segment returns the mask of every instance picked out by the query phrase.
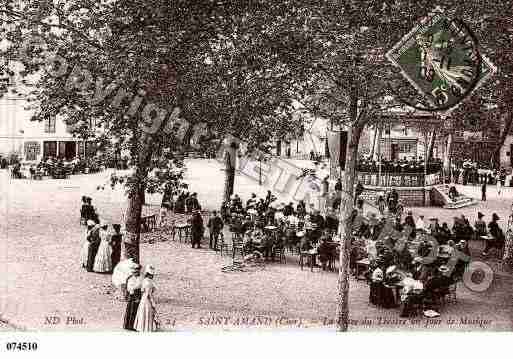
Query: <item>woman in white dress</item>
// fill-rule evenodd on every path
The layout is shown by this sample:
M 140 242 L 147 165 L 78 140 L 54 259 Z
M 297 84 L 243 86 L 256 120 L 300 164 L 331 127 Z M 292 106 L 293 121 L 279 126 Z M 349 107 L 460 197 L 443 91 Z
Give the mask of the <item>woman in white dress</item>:
M 80 256 L 81 264 L 83 268 L 86 268 L 88 259 L 88 254 L 90 242 L 87 240 L 90 231 L 95 225 L 94 221 L 88 219 L 86 223 L 87 227 L 84 233 L 84 238 L 83 240 L 84 242 L 81 248 Z
M 134 329 L 139 332 L 151 332 L 157 330 L 155 315 L 156 315 L 155 306 L 155 301 L 153 295 L 155 288 L 153 278 L 155 274 L 154 266 L 148 265 L 145 271 L 145 277 L 142 283 L 142 296 L 134 323 Z
M 111 262 L 112 249 L 110 245 L 110 235 L 107 230 L 108 224 L 103 222 L 101 223 L 100 236 L 101 241 L 95 260 L 93 270 L 99 273 L 110 273 L 112 270 L 112 260 Z
M 496 181 L 497 193 L 499 197 L 501 194 L 502 184 L 500 180 L 500 176 L 498 173 L 496 177 Z

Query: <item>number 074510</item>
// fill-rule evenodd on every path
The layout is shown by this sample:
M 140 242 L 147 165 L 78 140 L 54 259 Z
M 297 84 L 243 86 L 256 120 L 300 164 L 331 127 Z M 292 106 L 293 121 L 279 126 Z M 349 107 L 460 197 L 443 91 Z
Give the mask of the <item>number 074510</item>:
M 35 342 L 8 342 L 7 341 L 6 346 L 7 351 L 33 351 L 37 350 L 38 346 L 39 345 Z

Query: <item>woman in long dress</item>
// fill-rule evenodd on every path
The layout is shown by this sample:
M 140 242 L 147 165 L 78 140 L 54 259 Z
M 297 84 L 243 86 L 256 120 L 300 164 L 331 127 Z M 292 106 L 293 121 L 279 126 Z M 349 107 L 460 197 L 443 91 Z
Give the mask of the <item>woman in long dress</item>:
M 121 228 L 120 224 L 113 224 L 114 235 L 113 233 L 110 240 L 110 241 L 112 249 L 111 259 L 112 265 L 113 270 L 120 261 L 121 253 L 121 249 L 122 235 L 120 232 L 120 228 Z
M 89 243 L 88 250 L 88 256 L 87 260 L 86 269 L 89 273 L 94 271 L 94 266 L 95 260 L 99 247 L 101 241 L 99 233 L 99 228 L 94 221 L 94 224 L 88 232 L 87 239 Z
M 142 297 L 137 313 L 134 323 L 134 329 L 139 332 L 149 332 L 156 331 L 155 310 L 155 303 L 153 295 L 155 288 L 154 284 L 153 279 L 155 272 L 154 268 L 151 266 L 146 266 L 145 277 L 142 283 Z
M 90 232 L 93 228 L 95 225 L 94 221 L 90 220 L 86 221 L 87 228 L 84 234 L 84 242 L 81 248 L 80 257 L 82 267 L 85 268 L 87 267 L 89 249 L 90 243 L 88 239 Z
M 107 230 L 107 224 L 102 222 L 102 227 L 99 232 L 100 238 L 100 245 L 97 253 L 95 259 L 93 270 L 99 273 L 108 273 L 112 271 L 112 262 L 111 257 L 112 253 L 112 249 L 110 245 L 110 236 Z
M 140 275 L 140 265 L 135 269 L 134 267 L 134 273 L 127 279 L 126 286 L 128 294 L 128 300 L 126 309 L 124 317 L 124 323 L 123 328 L 127 330 L 135 331 L 134 327 L 134 323 L 138 310 L 140 304 L 142 291 L 141 290 L 142 283 L 142 279 Z

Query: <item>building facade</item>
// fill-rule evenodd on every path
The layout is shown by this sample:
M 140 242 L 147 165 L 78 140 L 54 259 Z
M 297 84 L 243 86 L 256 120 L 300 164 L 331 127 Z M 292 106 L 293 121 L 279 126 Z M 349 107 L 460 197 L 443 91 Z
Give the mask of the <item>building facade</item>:
M 71 160 L 76 157 L 80 157 L 84 156 L 91 151 L 91 146 L 86 145 L 83 141 L 74 137 L 70 132 L 68 127 L 61 119 L 54 117 L 41 122 L 31 121 L 33 112 L 26 109 L 27 103 L 23 95 L 17 95 L 9 93 L 3 96 L 0 100 L 0 155 L 6 157 L 14 154 L 18 156 L 22 161 L 37 162 L 44 158 L 50 157 L 61 158 L 65 160 Z

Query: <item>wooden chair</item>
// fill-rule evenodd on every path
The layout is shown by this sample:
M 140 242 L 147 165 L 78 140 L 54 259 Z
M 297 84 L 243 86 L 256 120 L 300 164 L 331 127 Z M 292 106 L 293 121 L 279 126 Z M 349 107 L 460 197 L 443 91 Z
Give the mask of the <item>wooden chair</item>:
M 141 218 L 141 233 L 152 232 L 156 227 L 156 215 L 151 215 L 149 216 L 145 216 Z
M 457 303 L 457 282 L 454 282 L 456 283 L 450 285 L 448 288 L 448 293 L 444 296 L 443 301 L 444 299 L 444 303 Z
M 241 256 L 242 257 L 244 257 L 245 252 L 244 251 L 244 245 L 242 237 L 234 237 L 236 238 L 232 240 L 232 258 L 236 258 L 235 257 L 238 252 Z
M 328 264 L 328 270 L 330 271 L 334 271 L 336 270 L 336 266 L 335 263 L 337 256 L 335 255 L 333 255 L 329 257 Z
M 179 242 L 182 242 L 182 238 L 184 241 L 184 243 L 187 243 L 188 238 L 190 241 L 191 233 L 191 228 L 189 225 L 179 224 L 180 225 L 176 225 L 175 227 L 178 232 L 178 236 Z
M 273 255 L 272 253 L 273 260 L 277 260 L 280 263 L 286 263 L 285 251 L 284 247 L 280 247 L 274 247 L 273 250 Z
M 315 254 L 311 254 L 310 252 L 301 251 L 299 255 L 299 264 L 302 271 L 305 264 L 305 259 L 306 257 L 306 262 L 309 267 L 310 265 L 310 270 L 313 272 Z
M 231 233 L 231 237 L 232 241 L 240 239 L 242 239 L 242 233 L 241 233 L 237 231 L 232 231 Z
M 173 219 L 169 225 L 165 224 L 164 223 L 163 229 L 173 242 L 174 240 L 175 242 L 176 230 L 176 221 Z
M 225 242 L 224 234 L 221 232 L 219 235 L 218 241 L 217 245 L 221 256 L 223 255 L 223 249 L 227 254 L 230 250 L 230 247 L 228 243 Z

